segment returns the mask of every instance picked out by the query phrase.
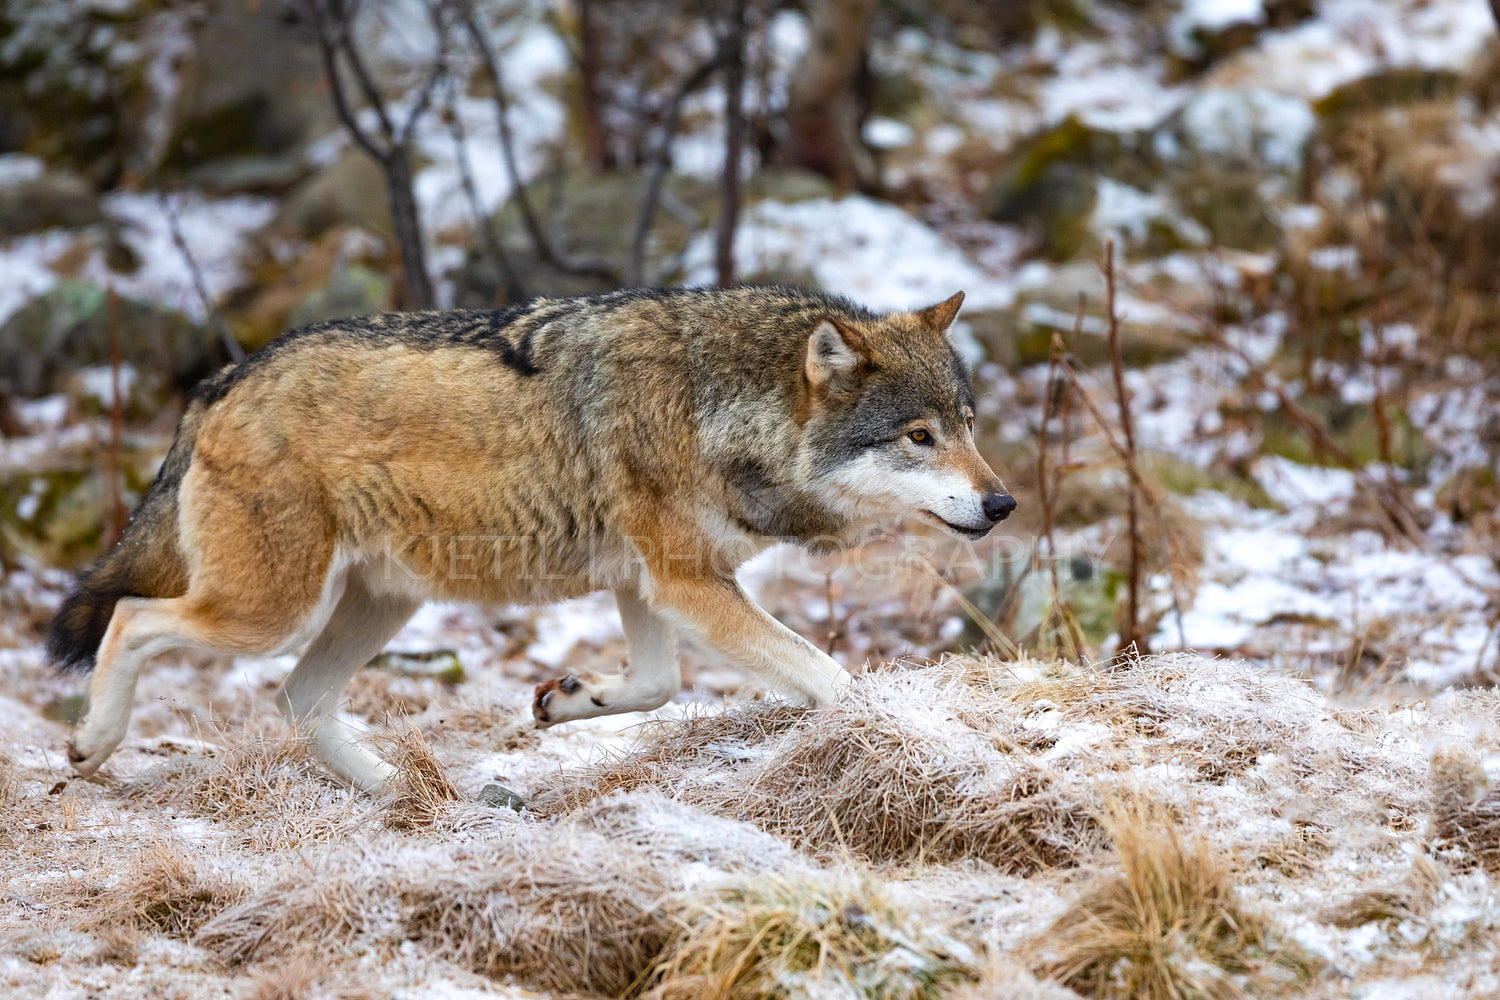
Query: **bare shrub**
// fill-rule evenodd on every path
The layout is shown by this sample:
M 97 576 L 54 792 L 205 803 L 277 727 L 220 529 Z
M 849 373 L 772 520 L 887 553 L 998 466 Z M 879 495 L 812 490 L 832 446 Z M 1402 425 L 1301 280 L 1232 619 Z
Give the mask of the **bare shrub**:
M 1477 757 L 1465 748 L 1447 747 L 1438 750 L 1431 759 L 1432 814 L 1431 834 L 1437 845 L 1450 850 L 1456 849 L 1462 856 L 1456 859 L 1460 864 L 1477 865 L 1491 872 L 1500 871 L 1500 792 L 1489 791 L 1483 767 Z
M 159 841 L 142 854 L 114 887 L 104 890 L 90 907 L 84 929 L 114 933 L 155 932 L 181 939 L 190 938 L 202 924 L 242 895 L 243 887 L 221 876 L 203 872 L 179 846 Z M 123 945 L 126 940 L 120 939 L 114 944 Z
M 431 829 L 447 805 L 460 799 L 460 795 L 423 735 L 418 730 L 408 730 L 380 734 L 375 738 L 384 758 L 396 768 L 397 775 L 393 783 L 393 795 L 384 812 L 386 825 L 392 829 L 409 831 Z
M 682 929 L 653 970 L 647 996 L 656 1000 L 753 1000 L 765 997 L 852 994 L 899 1000 L 925 1000 L 943 995 L 943 987 L 974 978 L 972 953 L 966 946 L 914 929 L 910 916 L 889 900 L 876 885 L 846 877 L 819 876 L 796 881 L 764 877 L 683 899 L 674 908 Z
M 1103 818 L 1118 856 L 1119 871 L 1102 873 L 1041 939 L 1043 971 L 1084 994 L 1122 996 L 1143 1000 L 1179 1000 L 1183 997 L 1233 997 L 1243 995 L 1242 982 L 1255 982 L 1257 996 L 1309 975 L 1312 961 L 1290 946 L 1273 947 L 1268 921 L 1239 904 L 1227 862 L 1202 840 L 1187 843 L 1163 810 L 1135 798 L 1113 802 Z

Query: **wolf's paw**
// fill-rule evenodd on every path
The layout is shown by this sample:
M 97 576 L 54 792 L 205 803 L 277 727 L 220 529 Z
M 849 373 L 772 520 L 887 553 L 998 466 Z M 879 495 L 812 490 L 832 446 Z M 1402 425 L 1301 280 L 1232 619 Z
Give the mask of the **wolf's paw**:
M 604 701 L 591 690 L 593 686 L 578 676 L 571 674 L 563 678 L 546 681 L 536 687 L 533 708 L 534 719 L 538 725 L 543 728 L 563 722 L 600 714 L 599 709 L 604 708 Z
M 117 747 L 125 735 L 123 731 L 113 732 L 91 727 L 86 720 L 67 746 L 69 760 L 79 777 L 86 778 L 94 774 Z

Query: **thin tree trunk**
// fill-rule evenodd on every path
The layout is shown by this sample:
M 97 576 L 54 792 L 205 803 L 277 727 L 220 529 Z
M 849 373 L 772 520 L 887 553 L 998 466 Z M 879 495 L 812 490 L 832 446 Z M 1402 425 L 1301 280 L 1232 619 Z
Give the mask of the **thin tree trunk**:
M 397 146 L 380 162 L 386 173 L 388 200 L 396 236 L 401 252 L 407 305 L 414 310 L 430 310 L 436 308 L 436 298 L 427 267 L 419 214 L 413 189 L 413 180 L 409 152 L 405 146 Z
M 580 107 L 587 155 L 590 166 L 597 172 L 613 169 L 615 164 L 606 136 L 598 90 L 598 49 L 593 0 L 577 0 L 579 20 L 579 51 Z
M 746 0 L 732 0 L 731 19 L 724 45 L 724 80 L 726 99 L 725 161 L 721 186 L 720 213 L 716 244 L 716 279 L 719 286 L 727 286 L 734 281 L 734 243 L 741 203 L 741 171 L 744 143 L 743 97 L 745 70 Z
M 838 184 L 872 190 L 880 184 L 875 160 L 861 140 L 862 110 L 855 90 L 877 0 L 813 0 L 810 44 L 790 83 L 782 159 L 833 178 Z

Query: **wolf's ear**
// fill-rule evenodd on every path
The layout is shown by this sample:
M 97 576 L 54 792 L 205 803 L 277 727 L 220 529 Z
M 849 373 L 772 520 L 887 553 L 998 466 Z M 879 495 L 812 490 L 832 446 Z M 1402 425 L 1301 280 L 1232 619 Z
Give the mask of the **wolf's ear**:
M 805 374 L 808 381 L 813 387 L 821 387 L 830 383 L 844 380 L 855 372 L 862 360 L 857 337 L 840 330 L 832 321 L 825 319 L 817 324 L 809 338 L 805 362 Z
M 965 297 L 964 292 L 959 291 L 945 301 L 918 311 L 916 315 L 920 321 L 940 334 L 946 332 L 956 317 Z

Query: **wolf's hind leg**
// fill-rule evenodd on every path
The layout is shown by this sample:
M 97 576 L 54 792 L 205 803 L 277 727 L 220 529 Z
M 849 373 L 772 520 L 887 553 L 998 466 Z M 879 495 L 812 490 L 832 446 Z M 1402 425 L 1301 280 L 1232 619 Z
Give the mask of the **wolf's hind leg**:
M 373 595 L 356 573 L 351 573 L 338 604 L 321 632 L 308 647 L 275 697 L 290 726 L 310 742 L 317 758 L 351 785 L 378 795 L 395 772 L 368 744 L 371 730 L 361 722 L 336 712 L 343 688 L 353 675 L 387 644 L 421 605 L 411 598 Z
M 669 625 L 650 608 L 635 588 L 623 585 L 614 591 L 628 645 L 628 663 L 623 673 L 570 675 L 562 680 L 548 681 L 537 687 L 533 713 L 538 724 L 544 727 L 566 721 L 625 712 L 651 710 L 664 704 L 680 690 L 682 682 L 675 637 Z
M 90 685 L 88 713 L 69 744 L 68 755 L 77 773 L 84 778 L 93 774 L 117 747 L 126 734 L 133 705 L 135 687 L 142 668 L 154 655 L 179 647 L 200 644 L 204 637 L 187 612 L 181 599 L 121 598 L 116 604 L 99 651 Z

